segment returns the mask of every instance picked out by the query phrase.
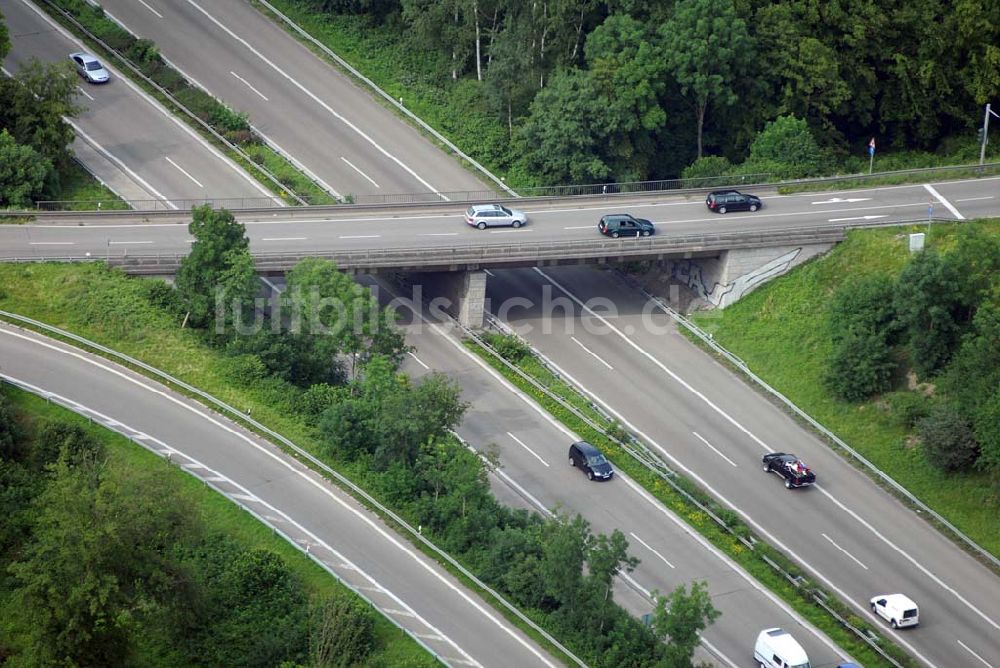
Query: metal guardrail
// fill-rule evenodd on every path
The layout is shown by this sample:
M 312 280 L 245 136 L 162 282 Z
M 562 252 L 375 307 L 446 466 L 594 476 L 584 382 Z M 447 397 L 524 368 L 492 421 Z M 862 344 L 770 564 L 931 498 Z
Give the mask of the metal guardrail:
M 550 634 L 495 590 L 482 581 L 453 557 L 437 546 L 395 512 L 384 505 L 348 478 L 287 438 L 212 395 L 168 374 L 153 366 L 78 335 L 31 318 L 0 310 L 0 316 L 70 340 L 138 369 L 168 384 L 181 389 L 204 400 L 238 423 L 246 424 L 280 443 L 317 468 L 337 481 L 408 533 L 413 541 L 418 542 L 465 577 L 509 612 L 545 639 L 581 668 L 585 668 L 586 664 Z
M 829 185 L 845 182 L 866 182 L 895 177 L 972 172 L 982 176 L 1000 173 L 1000 162 L 982 165 L 972 164 L 898 170 L 868 174 L 851 174 L 783 181 L 771 181 L 768 173 L 746 175 L 738 177 L 705 177 L 622 183 L 602 183 L 524 188 L 518 193 L 487 190 L 384 194 L 368 194 L 352 195 L 352 204 L 368 206 L 442 203 L 442 195 L 453 203 L 463 203 L 501 200 L 506 198 L 522 200 L 545 199 L 572 199 L 584 197 L 615 197 L 672 194 L 692 194 L 723 187 L 740 188 L 793 188 Z M 55 212 L 59 207 L 77 204 L 73 202 L 50 201 L 37 203 L 36 210 Z M 200 200 L 172 200 L 184 209 L 204 202 Z M 339 205 L 338 210 L 348 209 L 351 204 Z M 302 201 L 309 203 L 306 196 Z
M 861 464 L 870 472 L 896 492 L 908 500 L 911 504 L 943 526 L 962 543 L 995 568 L 1000 570 L 1000 559 L 974 541 L 941 515 L 926 504 L 831 431 L 814 419 L 797 405 L 751 370 L 745 362 L 719 344 L 706 332 L 626 275 L 621 273 L 622 278 L 659 306 L 674 320 L 693 334 L 707 346 L 729 362 L 770 395 L 774 397 L 795 414 Z

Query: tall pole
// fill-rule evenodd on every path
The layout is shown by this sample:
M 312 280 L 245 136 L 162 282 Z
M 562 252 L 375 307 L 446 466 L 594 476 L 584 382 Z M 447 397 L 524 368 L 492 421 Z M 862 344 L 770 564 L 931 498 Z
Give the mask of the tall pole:
M 983 135 L 980 154 L 980 167 L 984 164 L 986 146 L 987 142 L 988 134 L 989 119 L 991 112 L 990 103 L 987 103 L 985 109 L 983 128 Z

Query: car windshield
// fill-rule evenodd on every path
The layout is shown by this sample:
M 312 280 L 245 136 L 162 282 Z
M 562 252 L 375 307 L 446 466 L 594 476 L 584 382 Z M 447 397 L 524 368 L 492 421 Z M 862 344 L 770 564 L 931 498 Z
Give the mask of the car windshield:
M 602 465 L 607 463 L 607 461 L 602 455 L 598 454 L 587 457 L 588 464 L 592 467 Z
M 907 618 L 912 618 L 917 616 L 917 610 L 915 609 L 909 609 L 904 611 L 903 617 L 909 619 Z
M 93 71 L 103 69 L 99 62 L 95 61 L 90 61 L 85 64 L 87 71 Z
M 805 663 L 793 666 L 790 668 L 810 668 L 810 664 L 811 663 L 807 662 Z
M 512 212 L 511 210 L 501 206 L 500 209 L 503 212 L 508 216 L 512 216 Z

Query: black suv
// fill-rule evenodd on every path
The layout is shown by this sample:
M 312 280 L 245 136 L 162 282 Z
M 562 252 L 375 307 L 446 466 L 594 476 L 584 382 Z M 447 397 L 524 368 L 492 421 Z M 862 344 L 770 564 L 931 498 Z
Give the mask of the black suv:
M 581 441 L 572 444 L 569 449 L 569 462 L 571 466 L 580 468 L 586 472 L 588 479 L 610 480 L 614 474 L 612 466 L 596 447 L 585 441 Z
M 615 238 L 622 236 L 650 236 L 654 231 L 654 225 L 648 220 L 635 218 L 628 214 L 613 214 L 603 216 L 600 220 L 598 227 L 599 231 L 603 234 Z
M 762 468 L 766 472 L 773 472 L 783 478 L 785 486 L 788 489 L 810 485 L 816 481 L 816 476 L 808 466 L 794 455 L 780 452 L 765 454 L 762 460 L 763 464 Z
M 761 208 L 762 204 L 760 199 L 754 195 L 744 194 L 734 190 L 721 190 L 709 193 L 706 199 L 706 204 L 709 209 L 718 213 L 724 214 L 730 211 L 747 211 L 754 212 Z

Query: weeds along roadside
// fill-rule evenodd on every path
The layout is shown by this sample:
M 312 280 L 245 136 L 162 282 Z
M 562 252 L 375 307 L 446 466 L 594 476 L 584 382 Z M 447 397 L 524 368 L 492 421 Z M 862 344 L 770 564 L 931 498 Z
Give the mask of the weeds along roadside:
M 235 112 L 205 91 L 195 86 L 162 59 L 156 46 L 150 39 L 138 38 L 107 17 L 100 7 L 73 0 L 42 0 L 40 4 L 50 17 L 83 41 L 98 54 L 120 66 L 119 70 L 208 141 L 273 191 L 284 201 L 291 204 L 332 204 L 338 201 L 285 158 L 270 148 L 250 126 L 247 114 Z
M 900 666 L 917 666 L 916 661 L 838 599 L 818 585 L 788 557 L 759 538 L 734 512 L 724 508 L 694 483 L 671 469 L 641 442 L 589 400 L 583 393 L 566 381 L 525 343 L 510 333 L 493 333 L 480 336 L 466 331 L 465 345 L 521 391 L 527 394 L 567 428 L 600 448 L 613 463 L 706 539 L 865 665 Z

